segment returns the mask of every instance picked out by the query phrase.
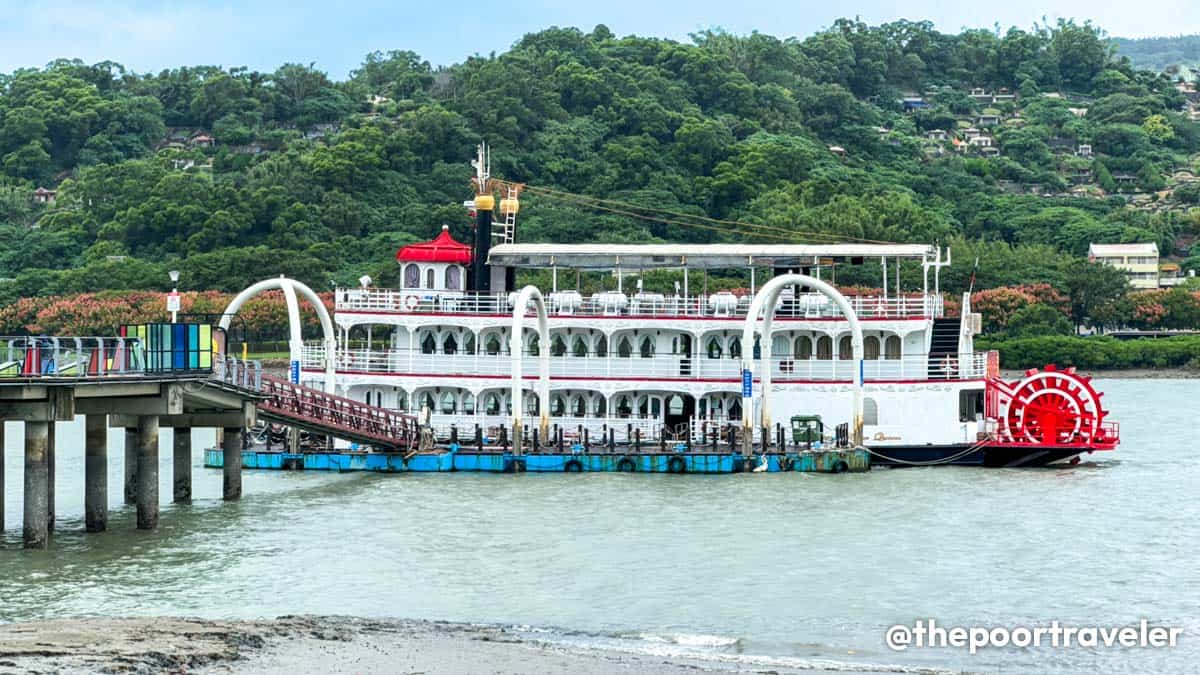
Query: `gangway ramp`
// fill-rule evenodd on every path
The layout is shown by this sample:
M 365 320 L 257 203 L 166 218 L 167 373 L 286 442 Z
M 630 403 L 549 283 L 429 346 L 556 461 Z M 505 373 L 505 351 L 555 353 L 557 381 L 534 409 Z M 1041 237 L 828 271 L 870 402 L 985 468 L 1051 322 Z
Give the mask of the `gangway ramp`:
M 263 375 L 260 393 L 265 397 L 257 403 L 258 418 L 315 433 L 371 445 L 383 450 L 414 450 L 418 448 L 419 428 L 415 417 L 327 393 L 320 390 Z

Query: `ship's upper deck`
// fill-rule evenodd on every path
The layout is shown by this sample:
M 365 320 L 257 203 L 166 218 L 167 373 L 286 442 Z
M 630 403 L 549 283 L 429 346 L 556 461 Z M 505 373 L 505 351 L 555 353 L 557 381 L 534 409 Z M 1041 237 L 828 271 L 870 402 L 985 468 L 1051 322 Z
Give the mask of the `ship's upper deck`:
M 751 296 L 724 291 L 687 297 L 647 292 L 626 293 L 619 291 L 603 291 L 586 297 L 578 291 L 569 290 L 547 293 L 547 312 L 552 317 L 596 318 L 639 317 L 650 319 L 741 319 L 748 313 Z M 511 316 L 516 294 L 483 294 L 405 289 L 356 288 L 336 290 L 335 309 L 340 313 L 402 314 L 423 315 L 439 314 Z M 917 294 L 894 296 L 872 295 L 852 295 L 847 298 L 859 319 L 929 319 L 942 317 L 945 311 L 941 294 Z M 782 296 L 776 314 L 777 319 L 841 320 L 845 318 L 837 306 L 819 293 Z
M 935 260 L 937 253 L 936 247 L 919 244 L 586 244 L 512 243 L 493 246 L 487 256 L 490 265 L 503 267 L 545 269 L 558 268 L 588 270 L 630 270 L 683 268 L 698 269 L 742 269 L 753 266 L 797 269 L 821 265 L 823 260 L 882 259 Z

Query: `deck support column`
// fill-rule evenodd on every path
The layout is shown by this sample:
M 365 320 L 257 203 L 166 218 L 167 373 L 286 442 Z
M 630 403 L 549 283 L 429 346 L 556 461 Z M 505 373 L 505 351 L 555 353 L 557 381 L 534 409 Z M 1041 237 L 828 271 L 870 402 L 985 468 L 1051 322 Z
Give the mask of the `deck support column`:
M 175 427 L 173 438 L 173 502 L 178 503 L 190 503 L 192 496 L 192 433 L 190 427 Z
M 0 533 L 4 531 L 5 515 L 5 451 L 4 444 L 5 436 L 4 429 L 5 425 L 3 420 L 0 418 Z
M 124 473 L 125 477 L 124 486 L 124 503 L 128 505 L 136 505 L 137 465 L 137 429 L 133 427 L 126 427 L 124 437 Z
M 104 532 L 107 527 L 108 504 L 107 461 L 107 415 L 99 414 L 86 415 L 85 456 L 85 531 L 90 532 Z
M 241 429 L 226 427 L 223 431 L 222 445 L 223 455 L 223 500 L 239 500 L 242 493 L 242 452 Z
M 56 432 L 56 421 L 49 421 L 48 426 L 46 465 L 47 469 L 47 530 L 52 532 L 55 528 L 55 493 L 56 473 L 55 464 Z
M 25 548 L 46 549 L 48 541 L 47 481 L 48 477 L 47 460 L 47 447 L 49 440 L 48 421 L 25 421 L 24 499 L 23 543 Z
M 137 508 L 137 529 L 152 530 L 157 527 L 159 513 L 158 470 L 159 449 L 158 445 L 159 423 L 158 417 L 154 415 L 143 415 L 138 417 L 137 437 L 137 492 L 136 496 Z

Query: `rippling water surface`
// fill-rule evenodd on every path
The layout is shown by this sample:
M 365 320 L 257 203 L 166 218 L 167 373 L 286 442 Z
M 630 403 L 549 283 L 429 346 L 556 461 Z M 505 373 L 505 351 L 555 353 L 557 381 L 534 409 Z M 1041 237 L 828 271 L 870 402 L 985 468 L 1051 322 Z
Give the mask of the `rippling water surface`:
M 202 446 L 212 441 L 211 433 L 196 432 L 194 505 L 171 506 L 169 432 L 160 443 L 163 510 L 158 532 L 136 532 L 133 510 L 121 504 L 123 435 L 110 436 L 110 532 L 98 536 L 82 531 L 82 422 L 60 426 L 57 493 L 58 527 L 50 552 L 20 551 L 22 427 L 10 423 L 6 437 L 7 516 L 0 548 L 0 621 L 86 615 L 194 615 L 216 618 L 249 618 L 308 613 L 502 622 L 560 642 L 756 663 L 845 669 L 925 667 L 1014 672 L 1077 672 L 1186 669 L 1200 660 L 1200 478 L 1194 381 L 1098 381 L 1125 440 L 1120 450 L 1067 470 L 902 469 L 839 476 L 758 474 L 707 477 L 631 475 L 385 475 L 246 472 L 242 502 L 223 503 L 220 471 L 200 468 Z M 1176 649 L 991 649 L 972 656 L 961 650 L 888 651 L 881 636 L 887 626 L 929 616 L 942 625 L 1136 624 L 1142 618 L 1186 631 Z

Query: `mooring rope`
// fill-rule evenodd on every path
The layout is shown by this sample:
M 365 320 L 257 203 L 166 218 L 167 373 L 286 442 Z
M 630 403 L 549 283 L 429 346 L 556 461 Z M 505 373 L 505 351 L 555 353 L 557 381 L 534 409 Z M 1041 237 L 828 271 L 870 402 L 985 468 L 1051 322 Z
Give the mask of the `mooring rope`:
M 893 463 L 910 466 L 931 466 L 949 463 L 974 452 L 984 447 L 990 440 L 985 439 L 952 456 L 935 460 L 923 461 L 915 461 L 903 460 L 888 456 L 864 446 L 859 446 L 860 449 L 864 450 L 870 454 Z

